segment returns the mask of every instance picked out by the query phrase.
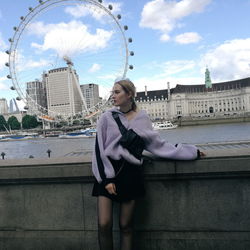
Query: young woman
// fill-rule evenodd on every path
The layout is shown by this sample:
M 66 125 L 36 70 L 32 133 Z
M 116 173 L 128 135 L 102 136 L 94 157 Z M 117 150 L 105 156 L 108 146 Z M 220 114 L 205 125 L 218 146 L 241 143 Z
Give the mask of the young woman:
M 126 79 L 115 82 L 112 92 L 112 99 L 115 107 L 110 109 L 102 114 L 97 124 L 97 133 L 95 147 L 92 160 L 92 170 L 96 180 L 93 188 L 92 195 L 98 197 L 98 231 L 99 245 L 101 250 L 113 250 L 112 225 L 112 207 L 113 201 L 120 202 L 120 214 L 119 223 L 121 235 L 121 250 L 132 250 L 133 222 L 133 217 L 136 199 L 144 195 L 145 193 L 141 168 L 143 161 L 131 153 L 118 142 L 122 136 L 117 123 L 112 115 L 112 112 L 118 113 L 121 123 L 128 129 L 133 129 L 144 141 L 146 150 L 157 156 L 165 158 L 184 160 L 193 160 L 204 154 L 197 149 L 194 145 L 184 144 L 173 145 L 161 139 L 156 131 L 152 130 L 152 124 L 147 114 L 144 110 L 139 110 L 134 100 L 135 94 L 135 86 L 130 80 Z

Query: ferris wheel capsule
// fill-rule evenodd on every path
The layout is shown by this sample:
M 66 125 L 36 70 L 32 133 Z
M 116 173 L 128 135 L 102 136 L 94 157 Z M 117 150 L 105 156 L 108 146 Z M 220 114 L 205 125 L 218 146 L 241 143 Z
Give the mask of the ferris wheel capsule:
M 11 53 L 9 52 L 11 51 L 7 50 L 4 52 L 9 55 Z
M 5 65 L 7 67 L 9 67 L 9 63 L 6 62 Z
M 16 100 L 20 101 L 21 99 L 19 96 L 17 98 L 16 96 Z
M 113 7 L 110 3 L 110 5 L 108 5 L 108 7 L 111 11 L 113 8 Z
M 17 31 L 17 27 L 15 26 L 12 28 L 16 31 Z
M 134 68 L 133 65 L 129 65 L 129 69 L 132 70 Z
M 29 7 L 29 11 L 33 11 L 33 8 L 31 7 Z
M 130 56 L 134 56 L 134 51 L 130 51 Z
M 124 30 L 128 30 L 128 26 L 126 24 L 124 27 Z
M 132 38 L 129 38 L 128 41 L 130 43 L 132 43 Z
M 99 3 L 102 3 L 102 0 L 98 0 Z
M 119 13 L 117 16 L 118 19 L 121 19 L 121 15 Z
M 11 79 L 13 78 L 9 75 L 7 75 L 8 80 L 9 79 Z
M 17 89 L 13 86 L 11 86 L 10 88 L 11 90 L 15 90 Z

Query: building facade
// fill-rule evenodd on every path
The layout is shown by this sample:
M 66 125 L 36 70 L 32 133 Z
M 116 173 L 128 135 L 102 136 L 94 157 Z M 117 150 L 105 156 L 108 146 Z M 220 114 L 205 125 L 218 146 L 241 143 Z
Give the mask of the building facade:
M 177 118 L 212 117 L 221 117 L 247 114 L 250 115 L 250 78 L 218 83 L 208 84 L 209 81 L 202 85 L 177 85 L 169 91 L 169 89 L 154 91 L 137 92 L 136 101 L 139 107 L 147 111 L 152 121 L 157 120 L 164 120 Z
M 4 98 L 0 98 L 0 114 L 7 114 L 8 113 L 8 109 L 7 100 Z
M 12 98 L 10 101 L 9 110 L 10 113 L 18 113 L 20 111 L 18 106 L 17 103 L 16 99 Z
M 45 79 L 43 79 L 43 81 L 36 80 L 31 82 L 27 82 L 26 84 L 27 88 L 26 90 L 27 94 L 27 104 L 29 108 L 27 112 L 29 115 L 39 114 L 39 111 L 42 111 L 43 107 L 45 109 L 47 109 L 47 97 L 46 92 Z
M 94 106 L 98 103 L 100 102 L 99 91 L 99 86 L 97 84 L 91 83 L 89 84 L 84 84 L 80 85 L 81 90 L 86 103 L 87 108 L 89 109 Z
M 44 76 L 45 81 L 46 85 L 47 97 L 48 115 L 53 116 L 58 115 L 66 117 L 72 116 L 78 113 L 82 112 L 83 104 L 80 91 L 78 75 L 77 75 L 76 71 L 70 67 L 65 67 L 49 70 Z

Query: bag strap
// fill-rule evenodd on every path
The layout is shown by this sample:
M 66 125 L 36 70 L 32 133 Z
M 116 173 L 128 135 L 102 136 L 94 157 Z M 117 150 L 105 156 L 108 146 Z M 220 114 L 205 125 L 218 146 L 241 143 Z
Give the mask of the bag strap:
M 112 115 L 116 122 L 122 135 L 126 133 L 127 131 L 127 130 L 123 124 L 122 123 L 117 112 L 112 112 Z

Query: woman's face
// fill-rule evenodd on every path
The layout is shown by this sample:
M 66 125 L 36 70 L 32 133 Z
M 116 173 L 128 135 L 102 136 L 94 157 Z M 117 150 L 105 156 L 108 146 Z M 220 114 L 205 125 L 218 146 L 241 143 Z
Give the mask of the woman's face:
M 112 91 L 112 96 L 113 104 L 116 106 L 121 106 L 126 105 L 130 103 L 131 95 L 126 93 L 123 89 L 121 85 L 119 84 L 115 84 Z

